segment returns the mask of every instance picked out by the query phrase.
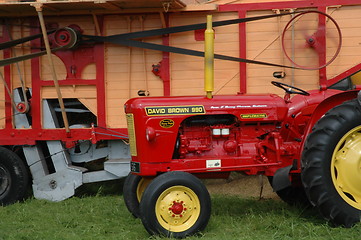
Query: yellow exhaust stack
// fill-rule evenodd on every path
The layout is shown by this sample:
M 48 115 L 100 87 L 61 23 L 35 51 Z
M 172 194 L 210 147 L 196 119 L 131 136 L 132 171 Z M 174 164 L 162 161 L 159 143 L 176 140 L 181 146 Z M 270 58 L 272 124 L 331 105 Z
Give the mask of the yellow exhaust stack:
M 205 79 L 204 88 L 206 92 L 206 97 L 210 99 L 212 98 L 212 93 L 214 89 L 214 31 L 212 27 L 212 15 L 207 15 L 207 28 L 205 32 L 205 72 L 204 77 Z

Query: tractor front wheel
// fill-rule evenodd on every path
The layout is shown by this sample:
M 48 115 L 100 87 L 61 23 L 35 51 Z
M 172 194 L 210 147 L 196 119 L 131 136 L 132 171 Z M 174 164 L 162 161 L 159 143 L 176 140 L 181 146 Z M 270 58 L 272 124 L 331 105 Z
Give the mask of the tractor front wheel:
M 302 180 L 307 194 L 311 203 L 319 209 L 322 215 L 336 225 L 341 225 L 346 227 L 350 227 L 360 221 L 361 207 L 361 107 L 356 99 L 344 103 L 332 109 L 321 118 L 316 125 L 306 141 L 302 157 Z
M 200 180 L 191 174 L 183 172 L 169 172 L 161 175 L 154 179 L 145 190 L 140 205 L 141 218 L 144 226 L 150 234 L 163 235 L 168 237 L 181 238 L 197 233 L 205 228 L 209 220 L 211 211 L 211 203 L 210 196 L 205 186 Z
M 151 178 L 144 178 L 140 176 L 129 173 L 126 179 L 125 180 L 123 190 L 123 196 L 125 204 L 130 213 L 135 217 L 138 218 L 140 217 L 139 210 L 139 203 L 141 199 L 145 189 L 152 180 Z

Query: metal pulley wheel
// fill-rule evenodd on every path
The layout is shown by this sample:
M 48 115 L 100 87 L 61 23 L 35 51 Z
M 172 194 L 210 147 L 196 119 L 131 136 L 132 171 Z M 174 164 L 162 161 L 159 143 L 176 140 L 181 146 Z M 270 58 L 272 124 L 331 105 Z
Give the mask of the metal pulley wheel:
M 336 21 L 328 14 L 318 11 L 311 11 L 303 12 L 296 15 L 286 24 L 282 34 L 282 48 L 285 55 L 290 62 L 296 67 L 308 70 L 317 70 L 325 67 L 332 63 L 338 55 L 340 51 L 342 43 L 342 37 L 340 28 Z
M 79 40 L 79 33 L 77 30 L 70 27 L 63 27 L 65 28 L 58 29 L 54 34 L 54 40 L 57 45 L 65 49 L 70 49 L 76 46 Z

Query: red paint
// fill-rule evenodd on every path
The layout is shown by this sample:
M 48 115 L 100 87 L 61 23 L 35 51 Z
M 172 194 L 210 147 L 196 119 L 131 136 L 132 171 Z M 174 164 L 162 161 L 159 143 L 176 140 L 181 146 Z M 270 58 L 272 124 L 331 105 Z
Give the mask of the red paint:
M 238 12 L 240 18 L 246 17 L 248 11 L 267 10 L 277 9 L 284 10 L 293 9 L 302 10 L 305 8 L 318 8 L 319 11 L 326 13 L 327 7 L 340 5 L 344 6 L 351 5 L 361 5 L 361 0 L 313 0 L 311 1 L 294 1 L 274 2 L 252 3 L 228 4 L 220 5 L 218 8 L 219 11 L 231 11 Z M 326 64 L 326 38 L 325 34 L 326 19 L 324 15 L 320 15 L 319 20 L 319 29 L 317 36 L 319 45 L 317 49 L 319 56 L 319 66 Z M 244 23 L 239 24 L 240 57 L 241 58 L 246 58 L 247 47 L 245 42 L 246 36 L 246 28 Z M 321 89 L 325 89 L 335 83 L 337 82 L 335 77 L 330 83 L 326 77 L 327 75 L 326 68 L 319 69 L 319 82 Z M 245 94 L 247 83 L 246 64 L 240 62 L 240 92 Z M 344 76 L 347 74 L 339 74 Z
M 295 95 L 288 102 L 276 95 L 251 95 L 215 96 L 211 99 L 201 96 L 175 97 L 155 97 L 130 99 L 126 104 L 126 113 L 133 113 L 136 139 L 137 156 L 132 157 L 133 163 L 140 163 L 140 170 L 137 174 L 144 176 L 153 176 L 163 172 L 174 171 L 184 171 L 192 173 L 202 173 L 205 178 L 221 172 L 240 171 L 250 175 L 261 174 L 273 176 L 277 169 L 294 164 L 294 160 L 300 161 L 303 143 L 315 123 L 324 115 L 326 111 L 348 99 L 356 98 L 357 91 L 344 92 L 330 89 L 325 91 L 315 90 L 309 91 L 310 96 Z M 159 123 L 165 119 L 171 119 L 174 125 L 166 129 Z M 155 136 L 151 141 L 147 138 L 146 133 L 149 128 L 153 129 Z M 197 109 L 202 105 L 206 111 L 192 112 L 191 108 Z
M 194 36 L 196 41 L 203 41 L 205 40 L 205 36 L 204 34 L 206 29 L 198 29 L 200 30 L 195 30 L 194 32 Z M 214 33 L 215 33 L 215 31 L 217 30 L 213 29 Z M 215 36 L 214 37 L 215 39 Z
M 327 61 L 326 56 L 326 16 L 319 14 L 319 23 L 317 33 L 316 31 L 317 37 L 317 48 L 316 50 L 318 54 L 319 58 L 319 66 L 321 66 L 325 65 Z M 326 67 L 319 69 L 319 84 L 321 89 L 323 90 L 327 88 L 327 72 Z M 318 7 L 318 11 L 320 11 L 326 13 L 326 9 L 327 10 L 325 6 L 320 6 L 322 7 Z
M 11 81 L 11 70 L 10 65 L 6 65 L 8 66 L 4 66 L 4 80 L 7 86 L 8 86 L 8 90 L 5 86 L 4 85 L 5 101 L 5 127 L 8 128 L 12 128 L 13 124 L 12 123 L 12 105 L 11 96 L 7 93 L 9 88 L 10 92 L 12 88 Z M 6 25 L 3 25 L 3 36 L 1 40 L 5 42 L 10 40 L 10 36 L 8 35 L 8 31 Z M 3 55 L 4 59 L 12 57 L 11 56 L 11 50 L 9 49 L 4 49 L 3 51 Z
M 164 67 L 164 69 L 162 69 L 161 79 L 163 80 L 163 92 L 164 96 L 170 96 L 171 92 L 170 79 L 171 79 L 170 70 L 170 53 L 168 52 L 163 52 L 162 55 L 162 59 L 161 63 Z M 163 35 L 162 37 L 162 41 L 163 45 L 168 46 L 170 45 L 170 38 L 169 34 L 167 35 Z M 164 15 L 166 23 L 166 27 L 169 27 L 169 15 L 168 13 L 164 13 Z
M 173 204 L 171 208 L 170 209 L 173 213 L 178 215 L 182 213 L 183 211 L 183 205 L 181 203 L 177 202 L 173 202 Z
M 66 142 L 69 141 L 96 139 L 96 141 L 105 140 L 118 140 L 123 138 L 109 135 L 127 135 L 127 129 L 110 128 L 107 130 L 100 128 L 95 127 L 93 132 L 91 128 L 87 129 L 71 129 L 71 136 L 68 136 L 64 129 L 4 129 L 0 130 L 1 137 L 0 141 L 0 145 L 34 145 L 36 141 L 58 140 Z M 119 134 L 112 132 L 115 131 Z
M 266 10 L 279 9 L 283 10 L 283 9 L 287 10 L 291 8 L 295 8 L 298 9 L 302 8 L 321 7 L 333 6 L 342 5 L 344 6 L 349 5 L 361 5 L 361 0 L 307 0 L 305 1 L 290 1 L 270 2 L 254 3 L 232 4 L 227 4 L 218 6 L 219 11 L 239 11 Z
M 288 104 L 278 97 L 241 95 L 230 97 L 221 100 L 217 97 L 211 100 L 202 97 L 178 99 L 174 98 L 169 99 L 155 98 L 153 104 L 163 105 L 166 100 L 169 104 L 192 105 L 196 102 L 207 106 L 207 113 L 232 114 L 240 118 L 241 111 L 226 109 L 217 112 L 211 108 L 211 104 L 223 102 L 223 107 L 227 103 L 246 101 L 243 97 L 247 97 L 247 101 L 270 104 L 268 108 L 262 111 L 267 114 L 267 126 L 260 125 L 261 121 L 256 121 L 256 125 L 247 125 L 246 122 L 255 123 L 255 121 L 242 119 L 242 129 L 233 124 L 219 124 L 219 128 L 230 128 L 230 137 L 220 136 L 202 135 L 206 127 L 196 127 L 189 133 L 185 127 L 182 139 L 183 143 L 180 153 L 181 159 L 172 159 L 173 149 L 178 133 L 178 128 L 160 129 L 159 120 L 166 117 L 150 117 L 147 123 L 154 127 L 157 136 L 154 141 L 148 143 L 142 130 L 144 124 L 143 119 L 136 118 L 138 139 L 144 146 L 139 147 L 140 151 L 147 150 L 151 152 L 156 150 L 155 155 L 142 153 L 133 161 L 142 160 L 142 170 L 154 176 L 158 171 L 181 170 L 197 173 L 204 173 L 208 170 L 204 165 L 204 161 L 212 156 L 222 159 L 222 171 L 241 170 L 249 174 L 261 172 L 271 175 L 280 167 L 289 164 L 292 160 L 287 154 L 298 155 L 300 143 L 291 142 L 295 138 L 302 138 L 301 130 L 307 133 L 320 116 L 315 114 L 311 119 L 312 113 L 318 105 L 317 109 L 321 113 L 343 100 L 353 98 L 356 94 L 347 94 L 337 97 L 336 92 L 328 91 L 329 95 L 317 91 L 313 93 L 313 105 L 303 97 L 292 98 Z M 91 139 L 94 143 L 100 140 L 113 139 L 119 139 L 118 137 L 106 135 L 112 133 L 101 128 L 94 127 L 89 129 L 71 129 L 71 135 L 66 134 L 65 129 L 42 129 L 41 90 L 43 86 L 53 86 L 53 81 L 40 79 L 40 58 L 33 58 L 31 62 L 32 94 L 31 105 L 32 129 L 14 129 L 12 125 L 12 109 L 10 96 L 5 92 L 5 110 L 6 120 L 5 129 L 0 130 L 1 137 L 0 145 L 19 145 L 26 144 L 33 145 L 36 141 L 57 140 L 62 140 L 70 147 L 74 141 L 82 139 Z M 65 64 L 67 69 L 67 77 L 59 81 L 60 86 L 73 85 L 93 85 L 97 90 L 97 106 L 98 126 L 106 127 L 105 81 L 104 58 L 104 44 L 80 46 L 77 50 L 58 52 L 57 54 Z M 316 0 L 312 1 L 297 1 L 220 5 L 218 11 L 237 11 L 240 18 L 247 17 L 247 11 L 258 10 L 283 9 L 295 8 L 299 9 L 313 7 L 325 12 L 326 6 L 361 4 L 361 0 L 327 1 Z M 161 66 L 161 75 L 164 85 L 164 96 L 170 96 L 170 68 L 169 53 L 163 52 Z M 246 24 L 239 24 L 240 51 L 238 55 L 242 58 L 246 58 Z M 273 133 L 266 136 L 256 144 L 252 145 L 254 137 L 262 131 L 266 132 L 275 130 L 276 124 L 287 124 L 291 125 L 287 129 L 283 128 L 279 133 Z M 247 69 L 245 63 L 240 63 L 240 93 L 247 93 Z M 86 80 L 81 78 L 81 73 L 87 64 L 96 64 L 96 75 L 95 79 Z M 326 82 L 324 77 L 319 80 L 321 84 L 331 85 L 351 73 L 357 72 L 361 66 L 359 65 Z M 41 39 L 31 41 L 32 52 L 36 52 L 41 46 Z M 5 80 L 10 88 L 10 66 L 4 68 Z M 164 153 L 159 159 L 164 160 L 168 164 L 156 163 L 152 157 L 160 153 Z M 187 116 L 178 116 L 174 118 L 175 126 L 179 126 Z M 292 104 L 294 113 L 302 113 L 295 118 L 285 112 Z M 169 45 L 169 35 L 164 35 L 162 39 L 164 45 Z M 30 34 L 39 34 L 39 29 L 31 27 Z M 111 129 L 124 134 L 128 133 L 126 129 Z M 241 144 L 245 154 L 240 155 L 237 151 Z M 4 27 L 2 41 L 8 41 Z M 10 57 L 10 51 L 4 50 L 4 58 Z M 320 105 L 322 100 L 331 96 L 336 96 Z M 169 14 L 165 14 L 167 26 L 169 24 Z M 31 25 L 37 25 L 37 19 L 32 19 Z M 326 70 L 321 70 L 320 76 L 326 76 Z M 208 150 L 210 142 L 214 145 L 214 149 Z M 255 110 L 246 113 L 258 114 L 259 112 Z M 320 25 L 325 25 L 324 20 L 320 19 Z M 99 19 L 101 30 L 103 21 Z M 320 62 L 324 61 L 324 57 L 320 56 Z M 242 130 L 242 138 L 237 136 Z M 164 147 L 171 145 L 171 149 Z
M 247 44 L 246 31 L 246 23 L 242 23 L 240 24 L 239 25 L 239 57 L 242 58 L 246 59 L 247 57 L 247 47 L 246 42 Z M 239 65 L 240 73 L 240 93 L 247 93 L 247 64 L 243 62 L 242 61 Z M 246 16 L 246 11 L 242 10 L 241 10 L 237 13 L 239 14 L 239 18 L 245 18 Z
M 330 86 L 349 76 L 350 76 L 360 71 L 361 67 L 361 63 L 352 67 L 346 71 L 330 79 L 328 79 L 328 86 Z
M 30 129 L 14 129 L 12 115 L 12 109 L 10 97 L 5 89 L 5 107 L 6 121 L 5 128 L 0 130 L 1 139 L 0 140 L 0 145 L 35 145 L 36 141 L 59 140 L 64 142 L 66 146 L 71 146 L 78 140 L 90 140 L 94 143 L 101 140 L 117 140 L 127 138 L 120 135 L 127 135 L 127 129 L 121 128 L 117 128 L 105 129 L 106 125 L 105 82 L 104 57 L 104 44 L 100 44 L 79 46 L 77 49 L 60 52 L 55 53 L 65 64 L 67 71 L 67 75 L 65 79 L 59 79 L 59 86 L 94 85 L 97 91 L 97 127 L 92 128 L 72 129 L 70 133 L 66 133 L 65 129 L 42 129 L 42 120 L 41 89 L 45 86 L 54 86 L 53 80 L 45 80 L 40 78 L 40 58 L 35 58 L 31 59 L 31 75 L 32 83 L 31 87 L 32 93 L 32 97 L 30 101 L 31 106 L 29 115 L 32 117 L 32 125 Z M 95 79 L 81 79 L 81 73 L 85 67 L 90 64 L 95 64 L 96 68 L 96 74 Z M 43 47 L 41 38 L 31 41 L 32 53 L 39 51 L 40 47 Z M 12 89 L 10 78 L 11 73 L 10 66 L 4 66 L 4 77 L 10 89 Z M 6 35 L 6 30 L 3 26 L 3 34 L 1 41 L 9 41 L 10 37 Z M 30 28 L 30 34 L 32 35 L 40 33 L 40 28 Z M 3 50 L 4 58 L 11 58 L 10 50 Z M 32 19 L 30 25 L 36 26 L 38 23 L 37 19 Z M 53 46 L 55 41 L 54 37 L 50 37 Z M 100 26 L 102 26 L 102 21 L 100 21 Z

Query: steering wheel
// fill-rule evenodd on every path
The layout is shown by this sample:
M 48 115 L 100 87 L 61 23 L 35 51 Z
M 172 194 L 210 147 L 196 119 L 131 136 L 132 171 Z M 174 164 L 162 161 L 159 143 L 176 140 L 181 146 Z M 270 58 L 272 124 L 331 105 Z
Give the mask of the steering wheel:
M 275 86 L 280 88 L 284 90 L 286 93 L 291 94 L 298 94 L 306 96 L 308 96 L 311 94 L 306 91 L 296 87 L 280 82 L 274 81 L 270 82 Z

